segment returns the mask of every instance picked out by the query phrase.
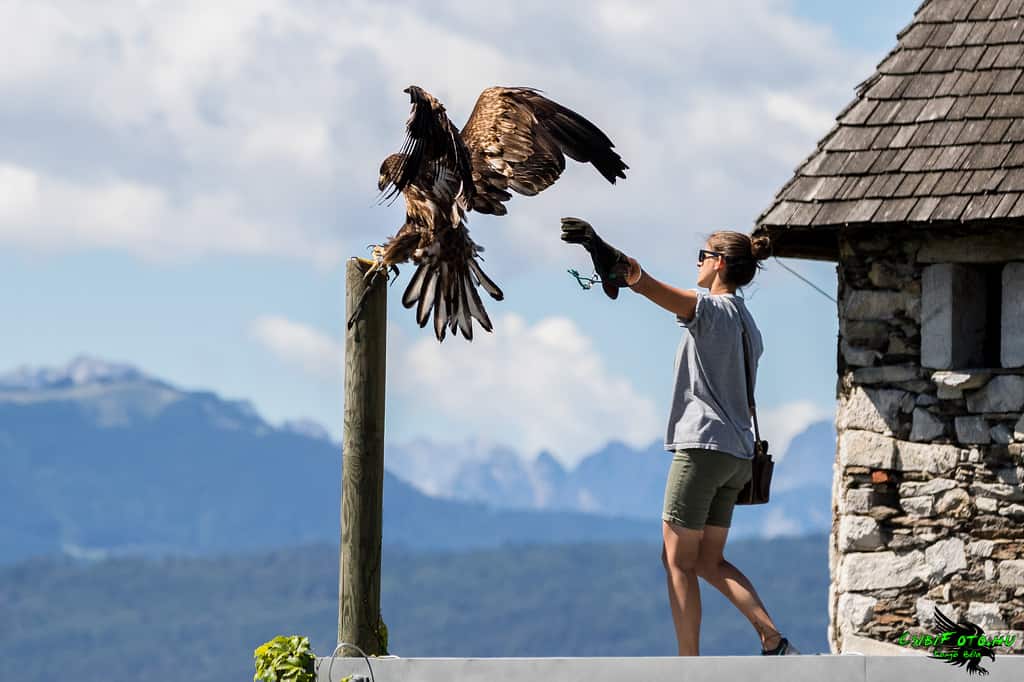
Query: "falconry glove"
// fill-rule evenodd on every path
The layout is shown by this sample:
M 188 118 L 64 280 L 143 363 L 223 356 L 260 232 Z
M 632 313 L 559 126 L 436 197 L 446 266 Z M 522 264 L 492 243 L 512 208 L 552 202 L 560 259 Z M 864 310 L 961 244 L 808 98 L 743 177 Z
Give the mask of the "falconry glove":
M 562 219 L 562 240 L 569 243 L 581 244 L 590 254 L 597 274 L 600 278 L 603 290 L 612 300 L 617 298 L 619 288 L 629 286 L 627 279 L 630 269 L 630 259 L 623 253 L 600 238 L 589 223 L 578 218 L 566 217 Z

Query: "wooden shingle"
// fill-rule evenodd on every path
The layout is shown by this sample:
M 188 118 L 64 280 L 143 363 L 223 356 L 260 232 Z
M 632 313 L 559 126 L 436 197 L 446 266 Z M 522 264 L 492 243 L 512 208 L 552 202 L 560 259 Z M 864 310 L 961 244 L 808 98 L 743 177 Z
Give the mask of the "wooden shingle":
M 995 218 L 1003 218 L 1009 216 L 1012 209 L 1022 195 L 1017 193 L 1006 193 L 994 195 L 999 198 L 999 202 L 991 213 L 990 217 Z
M 955 15 L 956 18 L 968 18 L 977 21 L 990 19 L 997 0 L 977 0 L 971 10 L 963 16 Z

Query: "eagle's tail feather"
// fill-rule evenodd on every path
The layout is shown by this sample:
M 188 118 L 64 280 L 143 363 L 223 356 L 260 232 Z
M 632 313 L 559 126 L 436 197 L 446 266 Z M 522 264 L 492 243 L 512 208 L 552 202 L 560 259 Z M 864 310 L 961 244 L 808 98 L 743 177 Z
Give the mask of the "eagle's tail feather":
M 492 325 L 475 285 L 470 278 L 470 274 L 468 269 L 463 271 L 462 282 L 464 293 L 464 299 L 467 302 L 469 314 L 479 322 L 482 328 L 488 332 L 492 332 Z
M 435 334 L 439 342 L 443 341 L 446 333 L 445 326 L 447 319 L 447 310 L 446 297 L 444 294 L 444 284 L 447 279 L 447 264 L 441 263 L 441 286 L 436 289 L 433 305 L 434 325 Z
M 425 326 L 429 317 L 431 308 L 434 302 L 434 297 L 439 295 L 438 286 L 440 275 L 436 267 L 431 267 L 427 280 L 425 288 L 419 299 L 417 309 L 417 322 L 421 328 Z
M 453 286 L 455 298 L 458 302 L 458 311 L 456 317 L 458 321 L 458 327 L 464 337 L 469 341 L 473 339 L 472 320 L 465 295 L 464 272 L 453 278 Z
M 407 308 L 416 307 L 416 321 L 420 327 L 425 327 L 433 314 L 433 329 L 439 342 L 446 338 L 446 326 L 454 336 L 460 334 L 471 341 L 473 337 L 473 319 L 486 331 L 493 332 L 493 325 L 477 290 L 480 285 L 496 300 L 502 300 L 503 293 L 482 271 L 473 257 L 462 264 L 453 264 L 445 262 L 421 262 L 402 296 L 402 303 Z
M 499 287 L 486 275 L 480 267 L 475 258 L 470 258 L 467 262 L 472 273 L 478 285 L 482 285 L 489 295 L 494 299 L 499 301 L 503 300 L 503 293 Z
M 424 262 L 419 264 L 414 274 L 404 292 L 402 298 L 402 303 L 405 308 L 411 308 L 421 297 L 424 283 L 428 274 L 429 268 L 428 264 Z

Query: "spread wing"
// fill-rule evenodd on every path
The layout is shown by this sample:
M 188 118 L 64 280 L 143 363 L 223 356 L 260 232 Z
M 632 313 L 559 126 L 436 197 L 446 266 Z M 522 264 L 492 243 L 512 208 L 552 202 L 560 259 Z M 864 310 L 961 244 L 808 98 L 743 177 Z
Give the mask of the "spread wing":
M 473 184 L 470 155 L 457 130 L 447 116 L 444 106 L 430 94 L 415 85 L 403 90 L 410 95 L 412 109 L 406 126 L 407 135 L 401 151 L 397 156 L 400 160 L 395 173 L 382 188 L 387 198 L 405 190 L 415 180 L 426 186 L 444 178 L 457 177 L 461 184 L 461 195 L 468 204 L 473 198 Z
M 536 89 L 493 87 L 482 92 L 461 134 L 471 158 L 475 197 L 468 203 L 476 212 L 504 215 L 507 211 L 503 203 L 512 198 L 509 189 L 525 195 L 535 195 L 555 182 L 565 169 L 565 156 L 584 163 L 591 163 L 613 185 L 617 178 L 625 178 L 624 170 L 628 167 L 613 149 L 614 145 L 602 131 L 581 115 L 543 96 Z

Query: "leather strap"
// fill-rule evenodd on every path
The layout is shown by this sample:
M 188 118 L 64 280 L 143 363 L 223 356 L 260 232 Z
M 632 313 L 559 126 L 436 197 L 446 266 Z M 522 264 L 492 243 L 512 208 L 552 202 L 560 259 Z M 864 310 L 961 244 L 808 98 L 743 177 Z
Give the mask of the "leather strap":
M 749 338 L 742 312 L 737 310 L 739 315 L 742 329 L 743 346 L 746 382 L 748 402 L 753 420 L 755 435 L 755 454 L 756 452 L 757 444 L 761 441 L 758 424 L 751 372 L 750 354 L 749 347 Z

